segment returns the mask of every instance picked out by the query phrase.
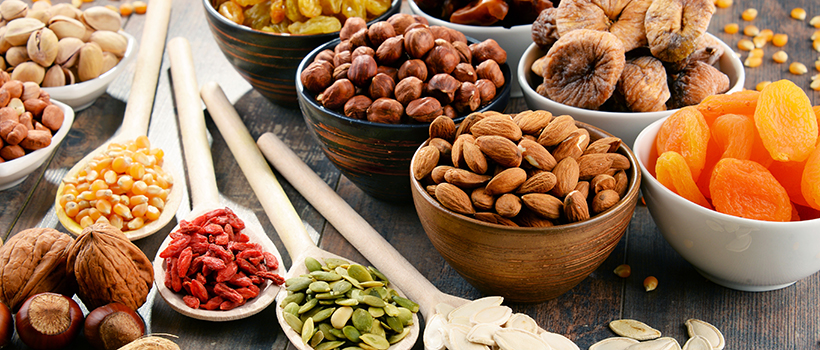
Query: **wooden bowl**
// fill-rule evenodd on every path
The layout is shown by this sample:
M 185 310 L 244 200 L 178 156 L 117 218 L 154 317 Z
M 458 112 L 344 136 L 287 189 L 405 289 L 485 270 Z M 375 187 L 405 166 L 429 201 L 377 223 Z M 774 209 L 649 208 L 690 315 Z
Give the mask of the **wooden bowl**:
M 372 122 L 350 118 L 341 113 L 324 108 L 316 99 L 316 95 L 305 89 L 298 78 L 296 83 L 301 110 L 311 133 L 321 146 L 325 154 L 344 175 L 367 194 L 379 199 L 395 202 L 409 202 L 411 198 L 409 180 L 410 161 L 417 148 L 429 137 L 429 123 L 415 124 L 389 124 Z M 491 102 L 478 110 L 503 112 L 509 100 L 511 85 L 510 81 L 511 73 L 509 65 L 505 63 L 501 67 L 506 83 Z M 306 57 L 299 66 L 298 73 L 308 66 L 317 54 L 326 49 L 332 49 L 340 42 L 339 38 L 317 48 Z M 453 121 L 459 123 L 465 116 L 461 116 Z M 473 39 L 467 39 L 472 43 L 478 43 Z
M 629 182 L 627 194 L 612 208 L 585 221 L 545 228 L 511 227 L 487 223 L 451 211 L 442 206 L 426 192 L 421 183 L 413 178 L 412 191 L 415 207 L 424 230 L 434 246 L 449 264 L 471 284 L 484 293 L 490 295 L 499 295 L 512 302 L 540 302 L 557 297 L 577 285 L 600 265 L 609 255 L 618 243 L 630 221 L 637 202 L 641 179 L 640 169 L 636 157 L 629 148 L 622 143 L 617 152 L 627 156 L 632 166 L 627 171 Z M 598 128 L 577 121 L 576 126 L 588 130 L 592 141 L 610 135 Z
M 315 48 L 339 36 L 339 32 L 315 35 L 296 35 L 271 33 L 254 30 L 246 26 L 238 25 L 222 16 L 213 5 L 213 0 L 202 0 L 210 29 L 221 51 L 242 77 L 264 96 L 274 103 L 289 107 L 297 107 L 297 93 L 295 89 L 296 71 L 303 58 Z M 383 14 L 368 23 L 370 24 L 384 20 L 401 9 L 401 0 L 393 0 L 390 8 Z

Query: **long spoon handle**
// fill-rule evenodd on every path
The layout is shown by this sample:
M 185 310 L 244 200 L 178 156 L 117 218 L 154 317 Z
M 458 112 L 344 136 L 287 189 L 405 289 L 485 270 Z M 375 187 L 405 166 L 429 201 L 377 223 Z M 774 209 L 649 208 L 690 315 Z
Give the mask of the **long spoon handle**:
M 133 79 L 120 133 L 124 135 L 133 136 L 146 135 L 148 128 L 157 86 L 159 72 L 162 60 L 170 15 L 172 0 L 152 0 L 148 9 L 142 35 Z
M 304 251 L 316 247 L 306 230 L 301 220 L 275 176 L 265 160 L 238 114 L 218 84 L 214 82 L 208 82 L 202 87 L 201 95 L 212 118 L 220 131 L 268 216 L 291 257 L 295 258 L 302 255 Z
M 206 205 L 212 206 L 219 203 L 219 197 L 210 148 L 207 138 L 205 121 L 203 113 L 190 45 L 186 38 L 180 37 L 169 40 L 168 47 L 174 91 L 179 120 L 186 165 L 194 208 Z
M 258 146 L 271 164 L 335 227 L 354 247 L 412 299 L 418 302 L 425 316 L 431 315 L 433 307 L 440 302 L 454 303 L 457 298 L 442 293 L 420 273 L 362 217 L 334 191 L 285 144 L 272 133 L 265 133 L 258 140 Z

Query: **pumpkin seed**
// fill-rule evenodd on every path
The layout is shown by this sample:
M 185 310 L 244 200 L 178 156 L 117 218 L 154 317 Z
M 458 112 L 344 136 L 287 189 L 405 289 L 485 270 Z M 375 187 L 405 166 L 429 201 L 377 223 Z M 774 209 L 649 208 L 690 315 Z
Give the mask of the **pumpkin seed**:
M 390 300 L 391 298 L 390 293 L 387 288 L 386 288 L 382 286 L 377 286 L 373 287 L 367 287 L 372 289 L 369 295 L 373 295 L 380 298 L 381 299 L 386 300 Z
M 709 341 L 704 336 L 696 335 L 687 340 L 683 347 L 683 350 L 711 350 L 714 348 Z
M 344 332 L 341 330 L 333 328 L 332 327 L 328 333 L 339 339 L 345 339 L 347 338 Z
M 551 347 L 555 350 L 580 350 L 578 346 L 571 340 L 564 336 L 560 334 L 545 331 L 542 333 L 540 333 L 540 337 Z
M 383 274 L 374 267 L 370 266 L 368 266 L 367 269 L 370 274 L 374 276 L 380 280 L 385 281 L 389 281 L 389 279 Z
M 353 342 L 359 342 L 359 340 L 361 333 L 356 327 L 348 325 L 349 326 L 345 326 L 342 330 L 344 337 Z
M 504 328 L 494 333 L 493 338 L 500 350 L 551 350 L 551 347 L 538 336 L 531 332 L 522 329 L 514 328 Z
M 471 323 L 476 324 L 488 323 L 500 326 L 508 321 L 512 314 L 512 309 L 506 306 L 495 306 L 489 307 L 474 314 L 470 319 Z
M 537 333 L 538 329 L 540 328 L 534 320 L 529 316 L 525 314 L 521 313 L 513 314 L 505 324 L 505 328 L 514 328 L 524 330 L 533 333 Z
M 392 299 L 398 305 L 408 309 L 409 310 L 414 313 L 418 312 L 419 308 L 419 305 L 411 300 L 403 297 L 397 296 L 393 296 Z
M 467 317 L 456 317 L 450 321 L 451 324 L 456 325 L 460 325 L 468 327 L 472 327 L 472 324 Z
M 310 271 L 321 271 L 322 269 L 322 265 L 319 261 L 312 257 L 306 257 L 305 260 L 305 267 Z
M 327 309 L 322 309 L 322 310 L 311 317 L 314 321 L 315 323 L 323 321 L 331 316 L 335 310 L 335 308 L 325 308 Z
M 344 295 L 338 295 L 330 292 L 327 292 L 323 293 L 319 293 L 315 295 L 315 298 L 318 299 L 336 299 L 344 297 Z
M 359 304 L 359 302 L 355 299 L 336 299 L 335 302 L 337 305 L 348 306 L 355 306 Z
M 298 316 L 299 305 L 294 302 L 290 302 L 292 303 L 289 303 L 284 307 L 283 312 L 293 314 L 294 316 Z
M 360 285 L 364 288 L 383 287 L 384 285 L 384 283 L 380 281 L 363 281 L 365 282 L 360 282 Z
M 375 307 L 379 308 L 384 307 L 385 303 L 384 302 L 381 298 L 370 295 L 366 295 L 362 297 L 362 301 L 366 304 Z
M 335 272 L 321 271 L 314 271 L 310 273 L 310 275 L 317 280 L 322 281 L 334 281 L 339 280 L 343 277 Z
M 373 307 L 369 307 L 368 309 L 368 313 L 375 318 L 378 318 L 384 316 L 385 313 L 383 308 Z
M 293 303 L 300 304 L 304 301 L 306 296 L 305 293 L 292 293 L 294 294 L 289 294 L 289 295 L 282 299 L 282 301 L 280 305 L 288 305 L 289 303 Z
M 298 314 L 303 314 L 308 311 L 309 311 L 313 308 L 318 304 L 318 299 L 313 298 L 315 299 L 311 299 L 301 306 L 300 307 L 298 311 Z
M 321 305 L 326 306 L 335 305 L 335 301 L 332 299 L 320 299 L 318 303 Z
M 347 347 L 341 350 L 364 350 L 359 347 L 353 346 L 349 347 Z
M 398 307 L 392 304 L 386 304 L 383 308 L 385 314 L 392 317 L 396 317 L 400 314 L 399 313 Z
M 639 321 L 630 319 L 613 320 L 609 324 L 610 329 L 615 333 L 621 336 L 632 338 L 641 341 L 655 339 L 661 336 L 661 332 Z
M 385 319 L 387 326 L 395 332 L 399 333 L 403 332 L 404 328 L 404 327 L 401 321 L 396 317 L 387 316 Z
M 394 344 L 400 341 L 406 337 L 410 332 L 410 328 L 404 328 L 402 332 L 391 336 L 387 339 L 390 344 Z
M 503 301 L 503 297 L 495 296 L 489 296 L 466 303 L 451 311 L 447 317 L 450 322 L 457 317 L 465 317 L 468 321 L 472 315 L 488 307 L 501 305 Z
M 336 341 L 338 338 L 330 332 L 332 328 L 330 324 L 326 323 L 320 323 L 317 328 L 323 333 L 325 339 L 331 341 Z
M 441 315 L 445 317 L 452 311 L 455 309 L 452 305 L 445 303 L 438 303 L 434 308 L 436 313 Z
M 341 275 L 342 279 L 343 278 L 352 284 L 352 286 L 358 289 L 363 289 L 363 288 L 359 282 L 354 278 L 348 275 Z
M 294 277 L 289 279 L 285 283 L 287 291 L 296 292 L 301 291 L 307 289 L 308 287 L 313 281 L 310 277 Z
M 428 320 L 426 320 L 426 326 L 423 335 L 423 342 L 426 350 L 442 350 L 445 348 L 443 338 L 444 336 L 442 331 L 446 322 L 446 316 L 436 313 Z
M 336 282 L 335 283 L 332 287 L 331 293 L 335 294 L 342 295 L 346 293 L 352 289 L 352 283 L 349 282 L 345 280 L 341 280 Z
M 399 307 L 398 309 L 397 307 L 398 313 L 397 317 L 401 320 L 404 326 L 408 326 L 413 324 L 413 313 L 409 310 L 405 308 L 401 307 Z
M 309 345 L 314 348 L 320 343 L 324 340 L 324 334 L 321 330 L 317 330 L 310 339 L 309 341 Z
M 291 328 L 298 333 L 302 333 L 301 332 L 303 326 L 303 322 L 296 316 L 292 314 L 288 313 L 283 313 L 283 317 L 286 322 Z
M 354 311 L 352 307 L 344 306 L 337 309 L 336 310 L 331 317 L 331 324 L 334 328 L 341 329 L 345 326 L 350 319 Z
M 349 262 L 343 259 L 335 258 L 325 258 L 324 261 L 326 266 L 331 269 L 335 269 L 336 267 L 345 265 L 349 265 Z
M 318 313 L 324 309 L 320 307 L 316 307 L 300 315 L 300 319 L 304 322 L 307 318 L 311 318 Z
M 347 271 L 349 275 L 357 280 L 357 281 L 362 282 L 373 281 L 373 278 L 366 268 L 364 266 L 356 264 L 352 264 L 348 267 Z
M 640 342 L 632 345 L 625 349 L 629 350 L 681 350 L 679 343 L 675 339 L 667 337 L 663 337 L 652 340 Z
M 725 339 L 721 332 L 716 327 L 709 323 L 698 319 L 690 319 L 685 322 L 690 338 L 699 335 L 707 339 L 715 350 L 720 350 L 724 348 L 725 344 Z
M 332 270 L 334 271 L 338 274 L 342 276 L 348 275 L 347 270 L 347 268 L 339 266 Z
M 468 331 L 462 328 L 451 328 L 448 333 L 448 339 L 452 347 L 452 348 L 462 350 L 489 350 L 489 347 L 483 344 L 475 343 L 468 341 L 467 336 Z
M 379 350 L 365 343 L 358 343 L 359 347 L 363 350 Z
M 316 293 L 323 293 L 332 291 L 330 286 L 327 282 L 323 281 L 317 281 L 311 283 L 308 288 L 312 291 Z
M 496 344 L 492 337 L 496 331 L 501 329 L 500 325 L 490 324 L 477 324 L 472 327 L 466 336 L 467 340 L 474 343 L 483 344 L 492 347 L 496 346 Z
M 370 332 L 374 319 L 368 312 L 363 309 L 356 309 L 352 315 L 352 320 L 353 326 L 361 332 Z
M 589 350 L 624 350 L 630 346 L 640 342 L 632 338 L 622 337 L 611 337 L 602 340 L 596 343 L 589 347 Z
M 320 344 L 315 347 L 315 350 L 330 350 L 335 349 L 343 345 L 345 343 L 342 341 L 331 341 L 327 342 L 324 342 Z
M 301 336 L 303 343 L 308 344 L 308 343 L 311 338 L 313 334 L 314 328 L 314 324 L 312 319 L 308 318 L 303 324 L 301 332 Z
M 373 322 L 372 326 L 369 333 L 370 333 L 382 336 L 382 337 L 386 337 L 386 333 L 383 327 L 382 326 L 380 321 L 376 321 L 378 322 Z
M 373 347 L 380 350 L 385 350 L 389 348 L 390 344 L 384 336 L 382 336 L 370 333 L 360 335 L 360 340 L 364 342 L 364 343 Z

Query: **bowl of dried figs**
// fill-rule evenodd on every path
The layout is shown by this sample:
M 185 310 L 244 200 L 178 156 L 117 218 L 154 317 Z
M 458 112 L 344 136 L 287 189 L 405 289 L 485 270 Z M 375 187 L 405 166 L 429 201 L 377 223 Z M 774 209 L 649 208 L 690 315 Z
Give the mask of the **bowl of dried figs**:
M 511 72 L 508 64 L 498 64 L 498 58 L 507 55 L 494 41 L 479 42 L 447 28 L 447 39 L 436 38 L 429 27 L 408 14 L 398 14 L 367 28 L 343 27 L 339 38 L 317 48 L 303 60 L 298 70 L 297 87 L 300 106 L 309 129 L 327 156 L 354 184 L 373 197 L 391 201 L 409 201 L 411 197 L 407 176 L 411 158 L 417 147 L 428 138 L 428 128 L 432 120 L 444 114 L 456 123 L 471 113 L 488 110 L 503 111 L 509 101 Z
M 489 112 L 470 114 L 457 129 L 444 120 L 435 120 L 430 126 L 430 139 L 417 150 L 411 164 L 413 200 L 422 225 L 428 237 L 447 262 L 465 279 L 485 294 L 502 296 L 515 302 L 539 302 L 557 297 L 577 285 L 602 263 L 618 243 L 630 221 L 639 195 L 641 176 L 634 154 L 621 140 L 598 128 L 575 120 L 570 115 L 554 116 L 548 111 L 525 111 L 513 116 Z M 450 150 L 439 148 L 442 142 L 453 142 Z
M 602 128 L 621 138 L 630 146 L 644 127 L 684 106 L 697 104 L 709 95 L 742 90 L 745 80 L 744 67 L 732 48 L 706 31 L 714 6 L 711 1 L 695 1 L 675 11 L 698 14 L 697 20 L 683 22 L 686 26 L 668 24 L 672 17 L 665 15 L 664 1 L 636 1 L 622 9 L 618 22 L 609 22 L 604 14 L 615 10 L 583 1 L 564 1 L 556 8 L 543 11 L 533 25 L 532 37 L 534 41 L 520 58 L 517 74 L 528 108 L 549 110 L 555 114 L 570 114 L 579 120 Z M 582 22 L 579 16 L 584 13 L 597 14 Z
M 294 80 L 300 61 L 315 48 L 338 37 L 340 29 L 347 19 L 353 18 L 371 23 L 382 21 L 401 10 L 401 0 L 367 0 L 313 1 L 244 1 L 202 0 L 209 26 L 216 42 L 226 58 L 242 77 L 264 96 L 274 103 L 287 107 L 297 107 L 297 93 Z

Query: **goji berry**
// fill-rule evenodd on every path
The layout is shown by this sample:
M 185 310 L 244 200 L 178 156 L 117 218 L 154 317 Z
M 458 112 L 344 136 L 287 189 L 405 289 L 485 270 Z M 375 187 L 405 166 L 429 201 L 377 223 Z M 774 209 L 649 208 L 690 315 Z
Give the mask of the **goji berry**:
M 184 297 L 183 295 L 183 300 L 186 305 L 192 308 L 196 309 L 200 307 L 200 300 L 197 298 L 193 296 L 189 295 L 185 295 Z
M 259 250 L 253 249 L 248 249 L 250 250 L 245 250 L 241 252 L 236 255 L 237 258 L 246 259 L 253 257 L 261 257 L 263 253 Z
M 229 301 L 225 301 L 219 306 L 220 310 L 226 311 L 229 310 L 233 309 L 239 306 L 244 305 L 244 299 L 242 302 L 236 303 Z
M 245 259 L 241 259 L 237 258 L 236 262 L 239 268 L 240 269 L 246 272 L 251 275 L 255 275 L 258 271 L 258 269 L 252 264 L 246 260 Z
M 244 251 L 250 249 L 257 249 L 261 250 L 262 249 L 260 245 L 255 243 L 245 243 L 234 241 L 233 241 L 228 244 L 228 249 L 232 251 Z
M 249 278 L 249 280 L 254 284 L 259 285 L 263 283 L 264 281 L 262 278 L 256 275 L 251 275 L 247 277 Z
M 243 301 L 244 299 L 238 292 L 224 283 L 217 283 L 214 287 L 214 293 L 222 297 L 228 301 L 239 303 Z
M 223 232 L 223 233 L 213 236 L 214 238 L 214 243 L 225 246 L 229 243 L 229 238 L 227 234 Z
M 265 265 L 271 270 L 275 270 L 278 268 L 279 264 L 278 260 L 274 254 L 269 252 L 263 252 L 263 253 L 265 260 Z
M 213 224 L 208 224 L 207 226 L 203 227 L 202 231 L 206 234 L 211 235 L 218 235 L 223 233 L 224 232 L 222 228 L 222 226 L 215 224 L 211 223 Z
M 217 310 L 224 301 L 223 297 L 218 296 L 215 296 L 207 301 L 206 303 L 201 305 L 202 308 L 209 310 Z
M 185 247 L 180 254 L 178 260 L 178 265 L 177 267 L 178 275 L 183 276 L 187 276 L 193 257 L 193 255 L 191 247 Z
M 207 243 L 207 239 L 206 238 L 206 242 L 198 243 L 194 243 L 189 246 L 192 248 L 193 253 L 198 254 L 202 254 L 208 251 L 210 243 Z
M 237 264 L 233 261 L 231 261 L 226 264 L 226 268 L 218 271 L 217 272 L 215 279 L 218 282 L 224 282 L 229 280 L 236 274 L 238 269 Z
M 241 295 L 241 296 L 247 300 L 256 297 L 258 294 L 258 287 L 256 292 L 247 287 L 243 288 L 239 288 L 235 290 Z
M 243 233 L 239 233 L 236 238 L 237 241 L 239 242 L 246 243 L 250 241 L 250 237 Z
M 215 217 L 222 216 L 226 214 L 226 209 L 215 209 L 200 216 L 196 218 L 192 221 L 192 224 L 196 226 L 203 226 L 204 223 L 211 219 Z
M 217 271 L 225 268 L 226 266 L 225 262 L 221 259 L 215 257 L 205 256 L 202 260 L 203 264 L 210 269 L 214 271 Z
M 195 279 L 199 282 L 204 285 L 207 281 L 205 277 L 202 273 L 197 273 Z
M 189 242 L 192 237 L 185 235 L 171 241 L 167 247 L 160 254 L 160 258 L 166 258 L 176 256 L 186 247 L 187 247 Z
M 229 242 L 235 240 L 235 236 L 233 228 L 231 225 L 227 225 L 223 227 L 224 231 L 228 236 Z
M 200 301 L 205 302 L 208 300 L 208 294 L 207 290 L 203 284 L 195 279 L 190 282 L 190 291 L 193 296 L 197 297 Z
M 234 255 L 232 253 L 221 246 L 216 244 L 210 244 L 209 246 L 209 250 L 213 256 L 217 257 L 221 259 L 226 262 L 235 260 L 234 259 Z
M 283 277 L 275 273 L 271 272 L 263 271 L 259 271 L 256 275 L 270 280 L 274 283 L 278 285 L 282 285 L 285 281 Z
M 250 278 L 243 273 L 244 272 L 239 271 L 231 278 L 227 281 L 229 283 L 236 286 L 241 287 L 246 287 L 252 285 L 253 285 L 253 283 Z

